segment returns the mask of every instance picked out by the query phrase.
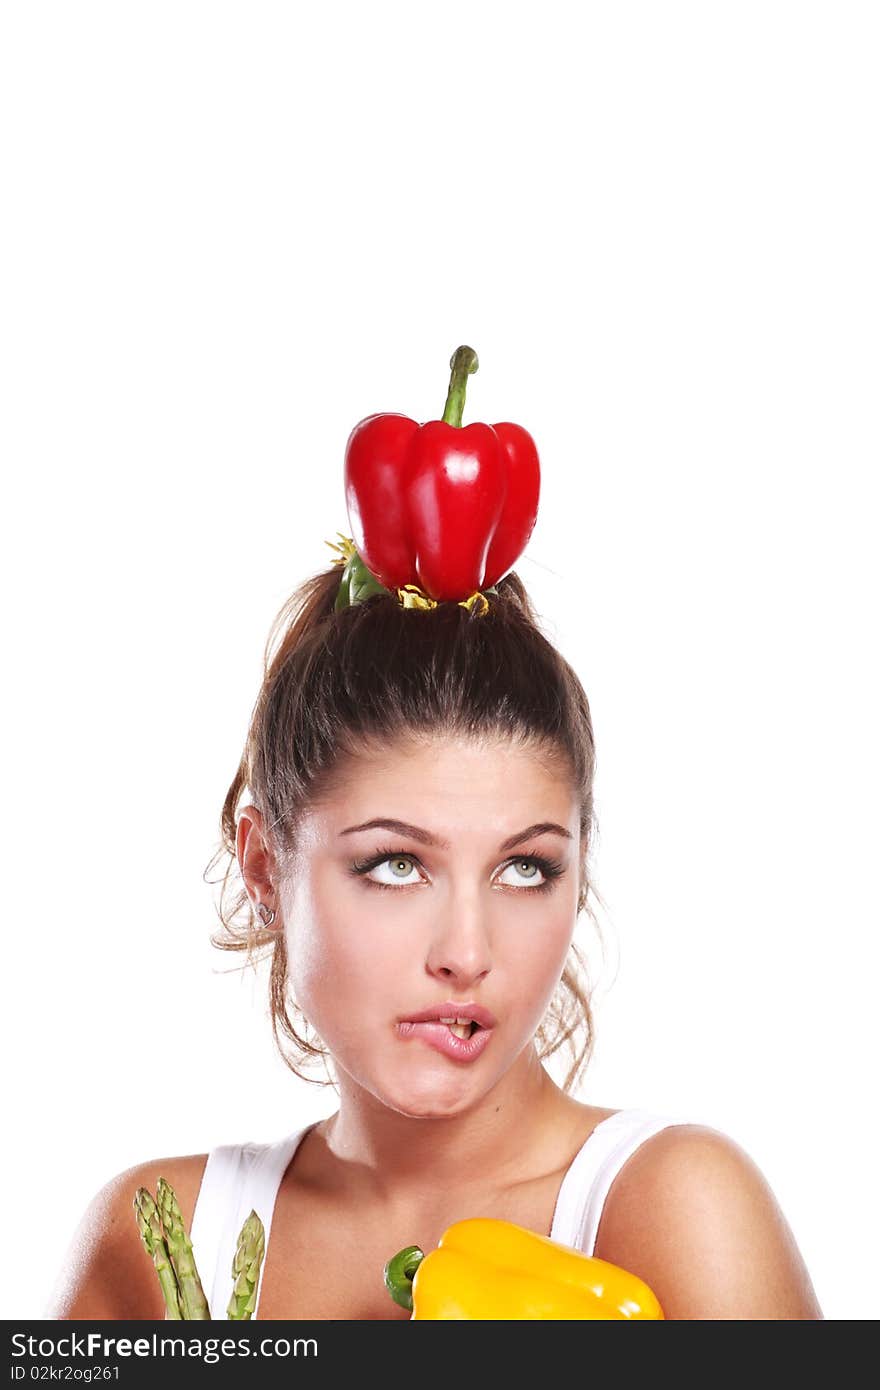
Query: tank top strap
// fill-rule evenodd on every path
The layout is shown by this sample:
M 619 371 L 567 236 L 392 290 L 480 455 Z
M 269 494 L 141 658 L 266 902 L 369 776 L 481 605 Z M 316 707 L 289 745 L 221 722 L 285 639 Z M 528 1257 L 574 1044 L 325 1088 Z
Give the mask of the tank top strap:
M 275 1142 L 217 1146 L 208 1155 L 195 1207 L 191 1230 L 194 1257 L 203 1285 L 212 1319 L 225 1320 L 233 1285 L 232 1267 L 238 1235 L 251 1210 L 255 1210 L 263 1223 L 267 1250 L 277 1193 L 286 1170 L 302 1138 L 313 1125 L 307 1125 Z M 258 1306 L 262 1280 L 262 1268 L 256 1297 Z
M 589 1255 L 593 1254 L 605 1200 L 615 1178 L 631 1155 L 651 1136 L 670 1126 L 695 1123 L 692 1119 L 662 1115 L 640 1108 L 619 1110 L 598 1124 L 575 1156 L 565 1174 L 557 1198 L 550 1235 L 552 1239 Z

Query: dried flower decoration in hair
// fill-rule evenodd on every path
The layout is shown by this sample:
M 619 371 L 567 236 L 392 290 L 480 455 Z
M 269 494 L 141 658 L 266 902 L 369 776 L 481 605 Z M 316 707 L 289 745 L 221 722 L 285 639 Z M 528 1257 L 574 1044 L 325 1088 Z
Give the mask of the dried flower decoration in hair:
M 341 544 L 325 542 L 338 552 L 343 571 L 336 603 L 337 610 L 383 592 L 396 597 L 403 607 L 428 608 L 447 600 L 484 613 L 489 607 L 486 594 L 512 569 L 527 544 L 536 523 L 540 488 L 540 464 L 534 440 L 522 426 L 511 423 L 461 425 L 468 376 L 479 368 L 475 350 L 461 345 L 452 356 L 450 383 L 443 418 L 422 424 L 400 413 L 378 413 L 361 420 L 350 433 L 345 452 L 345 497 L 352 538 L 338 534 Z

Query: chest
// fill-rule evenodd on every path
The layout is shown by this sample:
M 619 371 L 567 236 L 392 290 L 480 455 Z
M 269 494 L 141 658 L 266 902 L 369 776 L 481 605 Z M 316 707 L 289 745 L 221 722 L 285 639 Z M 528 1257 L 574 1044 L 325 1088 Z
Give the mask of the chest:
M 426 1254 L 437 1245 L 444 1230 L 454 1221 L 475 1215 L 508 1220 L 548 1237 L 563 1173 L 559 1171 L 501 1195 L 448 1204 L 445 1209 L 428 1203 L 415 1215 L 394 1217 L 385 1211 L 342 1211 L 294 1189 L 276 1207 L 266 1253 L 258 1314 L 258 1320 L 409 1320 L 411 1313 L 395 1304 L 384 1285 L 383 1272 L 386 1261 L 402 1247 L 417 1244 Z

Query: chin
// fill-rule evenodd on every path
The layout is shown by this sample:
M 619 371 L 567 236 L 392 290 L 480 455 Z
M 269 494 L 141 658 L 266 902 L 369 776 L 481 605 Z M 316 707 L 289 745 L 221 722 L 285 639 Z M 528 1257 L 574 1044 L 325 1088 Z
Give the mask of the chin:
M 403 1116 L 413 1119 L 441 1119 L 451 1118 L 467 1109 L 469 1103 L 459 1100 L 458 1104 L 445 1106 L 441 1104 L 426 1102 L 422 1104 L 401 1102 L 396 1104 L 388 1103 L 388 1108 Z
M 417 1086 L 411 1084 L 392 1091 L 382 1091 L 374 1092 L 379 1100 L 391 1110 L 411 1118 L 447 1118 L 467 1110 L 477 1097 L 476 1091 L 470 1078 L 461 1075 L 439 1076 L 435 1074 L 433 1078 L 429 1076 L 422 1078 Z

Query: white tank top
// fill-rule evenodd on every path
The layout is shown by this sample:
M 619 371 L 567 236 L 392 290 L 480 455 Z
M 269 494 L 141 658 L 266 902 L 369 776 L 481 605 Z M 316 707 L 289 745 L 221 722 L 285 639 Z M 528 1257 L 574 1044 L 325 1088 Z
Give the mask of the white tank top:
M 276 1197 L 283 1177 L 302 1139 L 319 1121 L 315 1121 L 276 1142 L 218 1146 L 210 1152 L 202 1178 L 191 1229 L 193 1251 L 213 1319 L 224 1320 L 232 1288 L 232 1267 L 238 1233 L 253 1208 L 264 1224 L 267 1249 Z M 599 1123 L 578 1151 L 563 1177 L 556 1201 L 549 1238 L 592 1256 L 606 1196 L 617 1174 L 637 1148 L 650 1137 L 668 1126 L 693 1123 L 687 1119 L 664 1116 L 642 1109 L 622 1109 Z M 254 1317 L 258 1317 L 262 1272 Z

